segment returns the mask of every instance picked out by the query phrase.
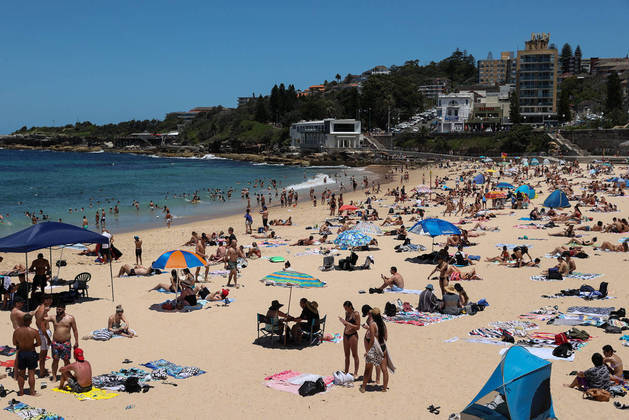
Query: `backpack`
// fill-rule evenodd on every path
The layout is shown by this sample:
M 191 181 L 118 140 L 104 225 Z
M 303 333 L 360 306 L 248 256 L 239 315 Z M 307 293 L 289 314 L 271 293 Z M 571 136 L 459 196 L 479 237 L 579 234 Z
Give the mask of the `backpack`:
M 556 334 L 554 337 L 554 341 L 556 345 L 560 345 L 566 343 L 568 343 L 568 338 L 566 334 L 567 333 L 559 333 L 561 334 Z
M 569 342 L 565 342 L 556 347 L 552 352 L 553 356 L 563 358 L 568 358 L 573 355 L 573 350 L 571 345 Z
M 599 292 L 601 293 L 601 297 L 606 297 L 608 292 L 607 289 L 608 283 L 606 282 L 601 282 L 599 286 Z
M 385 307 L 384 311 L 385 315 L 391 317 L 395 316 L 397 312 L 397 308 L 396 307 L 393 303 L 389 302 L 388 301 L 385 305 Z
M 141 392 L 141 387 L 139 383 L 139 378 L 134 376 L 131 376 L 126 378 L 124 383 L 125 391 L 129 393 Z
M 302 397 L 315 395 L 316 393 L 323 392 L 327 389 L 322 377 L 319 377 L 316 382 L 310 381 L 305 381 L 300 387 L 298 391 Z

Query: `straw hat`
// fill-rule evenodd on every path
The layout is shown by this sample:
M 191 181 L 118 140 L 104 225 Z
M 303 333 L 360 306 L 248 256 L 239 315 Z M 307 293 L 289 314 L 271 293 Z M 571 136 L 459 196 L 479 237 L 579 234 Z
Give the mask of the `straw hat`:
M 455 294 L 457 293 L 455 289 L 452 285 L 449 285 L 445 287 L 445 291 L 448 293 Z

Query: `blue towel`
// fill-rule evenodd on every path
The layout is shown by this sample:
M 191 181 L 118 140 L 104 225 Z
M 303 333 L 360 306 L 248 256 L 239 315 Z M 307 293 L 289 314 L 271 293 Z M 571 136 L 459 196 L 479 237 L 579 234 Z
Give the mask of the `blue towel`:
M 519 218 L 518 220 L 526 221 L 530 221 L 534 220 L 529 217 L 521 217 L 523 218 Z
M 468 259 L 473 260 L 480 260 L 481 257 L 476 255 L 468 255 Z

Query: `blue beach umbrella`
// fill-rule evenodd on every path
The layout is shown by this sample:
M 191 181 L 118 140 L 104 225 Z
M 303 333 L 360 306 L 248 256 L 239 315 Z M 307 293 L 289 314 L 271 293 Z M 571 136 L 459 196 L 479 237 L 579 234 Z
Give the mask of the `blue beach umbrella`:
M 433 239 L 433 248 L 434 246 L 434 237 L 444 235 L 461 235 L 461 230 L 453 224 L 447 221 L 440 219 L 433 218 L 427 219 L 418 222 L 407 231 L 417 234 L 424 232 L 428 233 Z
M 370 222 L 360 222 L 356 224 L 352 230 L 359 232 L 371 237 L 381 235 L 383 234 L 381 228 L 374 224 Z
M 483 174 L 478 174 L 473 178 L 473 182 L 476 184 L 484 184 L 485 182 L 485 178 Z
M 547 197 L 543 204 L 543 206 L 551 208 L 567 208 L 571 206 L 565 193 L 561 189 L 557 189 Z
M 522 192 L 520 193 L 525 194 L 530 198 L 528 199 L 532 199 L 536 197 L 536 193 L 534 189 L 531 186 L 527 185 L 522 185 L 515 190 L 515 193 Z
M 501 182 L 496 185 L 497 188 L 504 188 L 511 189 L 515 188 L 512 184 L 505 182 Z
M 358 247 L 366 245 L 370 243 L 373 238 L 361 232 L 354 230 L 348 230 L 340 233 L 334 241 L 336 245 L 347 247 Z

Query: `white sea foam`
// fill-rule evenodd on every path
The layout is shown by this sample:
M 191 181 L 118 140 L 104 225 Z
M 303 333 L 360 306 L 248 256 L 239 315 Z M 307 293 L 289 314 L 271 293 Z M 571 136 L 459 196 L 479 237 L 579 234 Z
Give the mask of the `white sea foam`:
M 304 182 L 287 186 L 286 189 L 292 189 L 296 190 L 307 189 L 330 184 L 334 184 L 337 182 L 327 174 L 319 173 L 312 178 L 308 179 Z
M 219 157 L 218 157 L 213 154 L 207 154 L 202 157 L 201 158 L 201 159 L 208 160 L 228 160 L 227 158 Z
M 348 169 L 351 167 L 344 165 L 318 165 L 320 166 L 314 165 L 316 166 L 310 166 L 306 168 L 313 169 Z
M 104 153 L 104 150 L 102 149 L 97 151 L 87 152 L 90 154 L 97 154 Z
M 260 163 L 253 163 L 253 166 L 286 166 L 283 164 L 277 164 L 262 162 Z

